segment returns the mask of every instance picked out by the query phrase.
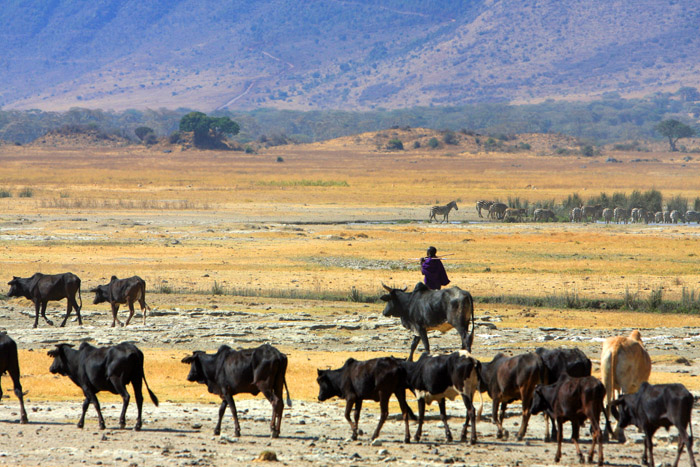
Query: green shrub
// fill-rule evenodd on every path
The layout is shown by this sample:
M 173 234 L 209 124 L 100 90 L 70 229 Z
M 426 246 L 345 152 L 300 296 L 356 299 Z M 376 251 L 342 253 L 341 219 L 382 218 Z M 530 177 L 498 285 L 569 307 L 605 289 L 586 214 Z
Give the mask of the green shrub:
M 403 150 L 404 148 L 403 144 L 401 140 L 397 138 L 392 138 L 394 139 L 389 140 L 386 146 L 386 149 L 391 150 Z
M 453 131 L 447 131 L 444 133 L 443 138 L 443 142 L 446 144 L 451 145 L 455 145 L 459 144 L 459 141 L 456 135 Z
M 7 198 L 12 197 L 12 193 L 8 190 L 3 188 L 4 189 L 0 189 L 0 198 Z
M 19 191 L 18 196 L 24 198 L 28 198 L 33 197 L 34 193 L 32 189 L 28 187 L 21 189 L 20 192 Z
M 683 214 L 688 210 L 688 199 L 678 195 L 668 200 L 667 205 L 668 211 L 676 210 Z
M 435 137 L 431 137 L 427 144 L 431 149 L 435 149 L 439 147 L 439 142 L 437 138 Z

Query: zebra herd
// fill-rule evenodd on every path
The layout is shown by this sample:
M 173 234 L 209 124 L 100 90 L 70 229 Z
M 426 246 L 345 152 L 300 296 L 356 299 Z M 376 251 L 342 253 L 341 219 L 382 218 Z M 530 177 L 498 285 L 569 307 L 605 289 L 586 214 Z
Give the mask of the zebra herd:
M 625 224 L 630 223 L 671 223 L 676 224 L 680 222 L 690 223 L 694 222 L 700 224 L 700 212 L 688 210 L 684 213 L 677 210 L 652 211 L 639 207 L 628 210 L 620 207 L 612 208 L 605 208 L 601 205 L 586 205 L 572 208 L 569 213 L 569 222 L 592 222 L 603 221 L 607 224 L 612 222 Z M 525 218 L 532 217 L 533 222 L 557 221 L 557 215 L 552 209 L 540 208 L 535 209 L 530 213 L 529 209 L 510 207 L 504 203 L 496 201 L 480 200 L 476 202 L 476 210 L 479 217 L 497 220 L 522 222 Z M 456 210 L 456 203 L 452 202 L 446 206 L 434 206 L 431 210 L 431 218 L 434 218 L 434 212 L 442 213 L 447 207 L 453 204 Z

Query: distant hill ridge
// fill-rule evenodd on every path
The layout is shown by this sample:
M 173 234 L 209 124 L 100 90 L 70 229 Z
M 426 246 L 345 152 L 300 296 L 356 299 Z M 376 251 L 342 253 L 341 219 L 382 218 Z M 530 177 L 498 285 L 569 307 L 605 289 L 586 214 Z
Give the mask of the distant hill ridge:
M 674 91 L 683 86 L 700 87 L 700 34 L 700 3 L 689 0 L 556 1 L 514 0 L 338 0 L 316 1 L 266 0 L 150 0 L 30 0 L 5 4 L 0 11 L 0 42 L 4 45 L 0 60 L 0 107 L 64 110 L 75 106 L 107 109 L 148 108 L 247 109 L 267 107 L 307 110 L 332 108 L 354 110 L 497 101 L 536 101 L 552 97 L 585 98 L 612 91 L 631 97 L 659 91 Z

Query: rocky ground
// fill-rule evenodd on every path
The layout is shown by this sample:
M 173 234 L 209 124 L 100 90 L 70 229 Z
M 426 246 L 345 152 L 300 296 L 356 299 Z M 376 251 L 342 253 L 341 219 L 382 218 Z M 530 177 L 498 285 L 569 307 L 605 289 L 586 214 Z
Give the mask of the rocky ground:
M 446 443 L 441 423 L 432 412 L 420 443 L 403 444 L 403 425 L 396 414 L 386 423 L 378 442 L 370 443 L 369 436 L 377 422 L 376 403 L 366 403 L 360 423 L 364 431 L 359 441 L 349 441 L 349 427 L 343 416 L 343 402 L 296 401 L 285 412 L 281 439 L 270 439 L 268 425 L 271 409 L 263 398 L 238 402 L 243 437 L 235 439 L 230 414 L 226 415 L 221 436 L 213 436 L 218 404 L 214 403 L 184 404 L 164 402 L 157 409 L 147 400 L 144 406 L 144 428 L 141 433 L 116 428 L 120 404 L 103 404 L 108 430 L 99 431 L 93 407 L 89 409 L 85 430 L 75 428 L 81 402 L 49 402 L 28 400 L 30 425 L 19 425 L 17 401 L 12 394 L 0 411 L 0 463 L 10 465 L 121 465 L 130 466 L 185 465 L 242 465 L 251 463 L 265 451 L 273 451 L 279 462 L 288 465 L 372 465 L 392 463 L 399 465 L 551 465 L 556 446 L 543 443 L 544 424 L 541 417 L 532 417 L 525 442 L 495 439 L 495 426 L 486 420 L 478 423 L 478 444 Z M 411 338 L 395 319 L 381 317 L 377 305 L 360 305 L 361 311 L 346 312 L 340 309 L 325 317 L 299 311 L 281 312 L 279 304 L 273 311 L 265 304 L 250 300 L 235 307 L 155 309 L 144 326 L 138 318 L 127 328 L 109 329 L 107 312 L 85 309 L 83 328 L 72 322 L 64 329 L 44 325 L 32 330 L 29 312 L 11 301 L 0 307 L 0 320 L 23 348 L 45 349 L 59 342 L 77 342 L 85 338 L 98 346 L 129 340 L 143 348 L 214 349 L 223 342 L 244 346 L 258 345 L 261 341 L 284 342 L 300 350 L 385 351 L 404 356 Z M 517 352 L 557 343 L 580 346 L 595 361 L 602 340 L 612 332 L 544 327 L 529 329 L 501 328 L 497 312 L 479 316 L 475 340 L 480 358 L 487 359 L 498 351 Z M 671 361 L 654 369 L 697 377 L 700 367 L 695 363 L 700 335 L 698 328 L 658 328 L 641 330 L 651 355 L 677 354 L 685 356 L 686 362 Z M 609 465 L 638 465 L 642 453 L 641 436 L 631 429 L 629 443 L 605 445 L 605 459 Z M 670 463 L 675 449 L 675 429 L 668 434 L 662 431 L 657 436 L 657 463 Z M 456 333 L 433 333 L 430 337 L 435 352 L 452 350 L 458 342 Z M 465 412 L 461 402 L 448 403 L 452 433 L 458 437 Z M 505 426 L 513 435 L 520 425 L 519 404 L 510 405 Z M 573 444 L 565 444 L 562 464 L 577 464 Z M 130 427 L 134 425 L 135 411 L 132 405 L 126 418 Z M 698 408 L 694 416 L 694 432 L 700 432 Z M 583 430 L 584 448 L 590 447 L 587 430 Z M 629 329 L 618 329 L 615 334 L 627 334 Z

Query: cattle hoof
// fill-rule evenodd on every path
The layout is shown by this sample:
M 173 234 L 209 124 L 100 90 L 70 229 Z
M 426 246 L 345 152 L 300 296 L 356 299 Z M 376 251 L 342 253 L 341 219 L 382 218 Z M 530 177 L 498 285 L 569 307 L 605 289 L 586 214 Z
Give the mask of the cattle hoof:
M 476 438 L 474 438 L 470 440 L 470 444 L 472 445 L 476 445 L 477 443 L 477 442 Z
M 273 431 L 271 434 L 271 438 L 279 438 L 280 433 L 276 431 Z
M 77 424 L 77 428 L 78 428 L 82 429 L 84 425 L 82 425 L 84 424 L 80 422 Z
M 125 422 L 120 422 L 119 427 L 119 429 L 125 429 L 125 426 L 126 428 Z
M 141 424 L 137 424 L 134 426 L 134 430 L 137 431 L 141 431 L 142 427 L 142 425 Z
M 408 437 L 405 437 L 404 442 L 405 444 L 409 444 L 411 443 L 410 436 L 406 436 Z
M 560 456 L 555 456 L 554 462 L 557 463 L 561 462 L 560 461 Z
M 47 324 L 51 325 L 52 326 L 55 324 L 50 320 L 46 320 Z M 62 324 L 61 326 L 63 326 Z
M 99 425 L 99 429 L 101 430 L 105 430 L 106 428 L 105 424 L 103 423 Z
M 414 442 L 418 443 L 419 442 L 420 442 L 421 437 L 416 435 L 415 437 L 414 435 Z
M 20 423 L 23 424 L 28 424 L 28 418 L 26 416 L 22 416 L 20 420 Z
M 585 464 L 584 456 L 583 455 L 579 455 L 579 461 L 581 464 Z
M 452 442 L 453 440 L 452 436 L 446 436 L 446 441 L 448 442 Z
M 220 434 L 220 429 L 215 429 L 214 431 L 214 435 L 217 436 L 221 435 Z
M 234 436 L 236 437 L 240 437 L 241 435 L 241 431 L 239 430 L 235 430 L 234 432 Z

